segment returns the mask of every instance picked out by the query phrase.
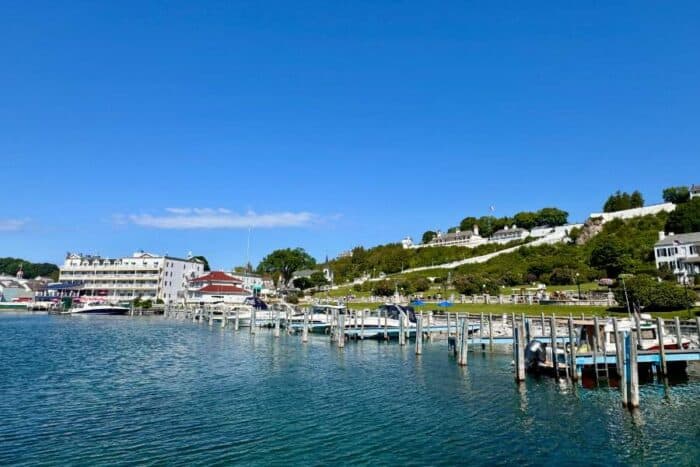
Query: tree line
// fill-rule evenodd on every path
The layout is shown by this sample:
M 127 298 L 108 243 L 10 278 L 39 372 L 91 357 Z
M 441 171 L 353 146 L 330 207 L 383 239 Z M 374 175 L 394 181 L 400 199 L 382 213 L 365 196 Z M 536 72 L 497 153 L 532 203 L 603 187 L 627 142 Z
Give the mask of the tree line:
M 54 280 L 58 280 L 59 268 L 55 264 L 47 263 L 35 263 L 19 258 L 5 257 L 0 259 L 0 274 L 6 275 L 15 276 L 20 268 L 23 270 L 24 278 L 28 279 L 32 279 L 39 276 L 52 278 Z

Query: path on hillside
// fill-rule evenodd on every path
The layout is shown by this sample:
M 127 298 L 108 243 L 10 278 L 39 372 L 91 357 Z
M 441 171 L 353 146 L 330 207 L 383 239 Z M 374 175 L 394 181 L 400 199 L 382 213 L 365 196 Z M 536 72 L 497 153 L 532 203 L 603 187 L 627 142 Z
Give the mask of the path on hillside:
M 559 243 L 566 238 L 565 234 L 557 232 L 540 238 L 530 242 L 490 253 L 461 260 L 429 266 L 417 267 L 403 270 L 401 273 L 395 273 L 393 275 L 410 273 L 434 269 L 452 269 L 467 264 L 475 264 L 484 263 L 499 255 L 511 253 L 523 247 L 529 247 L 542 245 Z M 379 281 L 386 278 L 371 278 L 366 281 Z M 352 285 L 352 283 L 348 283 L 347 285 Z

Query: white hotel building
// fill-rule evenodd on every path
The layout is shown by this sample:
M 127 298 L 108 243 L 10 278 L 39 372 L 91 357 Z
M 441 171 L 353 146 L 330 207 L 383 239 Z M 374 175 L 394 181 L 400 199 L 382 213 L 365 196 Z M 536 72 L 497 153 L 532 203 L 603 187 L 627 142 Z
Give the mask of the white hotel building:
M 205 268 L 201 261 L 191 258 L 184 259 L 150 254 L 141 251 L 134 253 L 131 257 L 115 258 L 105 258 L 97 256 L 69 253 L 60 269 L 59 281 L 65 283 L 74 283 L 79 290 L 81 296 L 92 296 L 101 297 L 108 301 L 125 301 L 139 297 L 143 299 L 162 300 L 167 303 L 176 301 L 184 296 L 189 279 L 201 276 Z
M 675 274 L 681 283 L 697 281 L 696 276 L 700 275 L 700 232 L 681 234 L 676 235 L 672 234 L 667 235 L 663 232 L 659 232 L 659 239 L 654 247 L 655 260 L 657 269 L 663 268 L 667 268 Z

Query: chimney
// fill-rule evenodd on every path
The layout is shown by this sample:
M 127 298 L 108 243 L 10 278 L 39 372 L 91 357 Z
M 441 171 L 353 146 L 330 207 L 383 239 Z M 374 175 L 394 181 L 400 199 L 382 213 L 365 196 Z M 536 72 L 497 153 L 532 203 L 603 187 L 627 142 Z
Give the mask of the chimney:
M 664 231 L 659 231 L 658 234 L 658 240 L 660 241 L 664 240 L 666 236 Z

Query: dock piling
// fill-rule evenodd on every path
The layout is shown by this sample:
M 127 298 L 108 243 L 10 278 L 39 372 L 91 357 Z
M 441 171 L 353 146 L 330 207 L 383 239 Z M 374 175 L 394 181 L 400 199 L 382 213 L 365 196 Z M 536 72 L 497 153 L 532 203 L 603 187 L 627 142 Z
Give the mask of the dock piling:
M 657 333 L 659 350 L 660 370 L 660 375 L 667 376 L 667 365 L 664 344 L 664 333 L 663 322 L 662 318 L 657 318 Z
M 459 341 L 458 364 L 461 366 L 466 366 L 468 358 L 467 354 L 468 348 L 468 343 L 467 339 L 468 335 L 468 322 L 466 318 L 461 318 L 461 332 L 459 332 Z
M 635 333 L 631 333 L 630 340 L 630 369 L 629 384 L 630 392 L 628 398 L 628 407 L 635 408 L 639 407 L 639 379 L 638 375 L 637 348 L 637 336 Z
M 338 348 L 344 348 L 345 344 L 345 314 L 339 313 L 338 315 L 338 319 L 337 344 Z
M 423 317 L 418 315 L 416 325 L 415 351 L 416 355 L 422 355 L 423 333 Z
M 557 342 L 557 333 L 555 317 L 553 315 L 550 319 L 551 348 L 552 360 L 553 367 L 555 379 L 559 380 L 559 371 L 557 349 L 558 349 Z
M 309 313 L 308 308 L 305 308 L 304 311 L 303 321 L 302 336 L 302 342 L 304 343 L 308 342 L 308 323 Z

